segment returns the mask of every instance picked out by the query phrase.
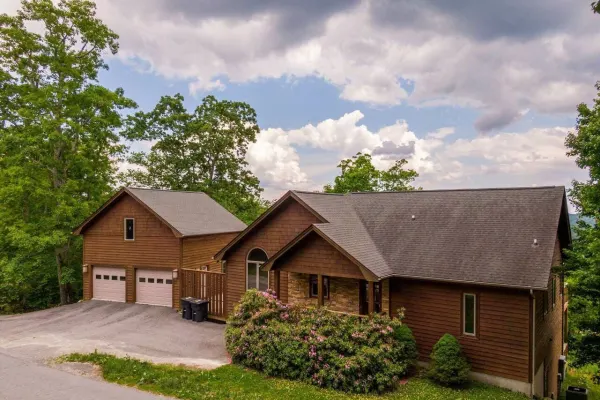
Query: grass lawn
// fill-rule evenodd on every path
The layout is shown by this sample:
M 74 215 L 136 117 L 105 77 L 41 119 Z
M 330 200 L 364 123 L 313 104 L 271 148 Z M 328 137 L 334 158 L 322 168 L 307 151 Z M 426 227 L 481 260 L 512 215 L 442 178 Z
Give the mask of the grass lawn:
M 393 400 L 409 399 L 446 400 L 455 399 L 524 400 L 525 396 L 497 388 L 477 383 L 460 390 L 440 387 L 423 378 L 415 377 L 410 379 L 407 384 L 399 387 L 397 391 L 383 396 L 366 396 L 348 395 L 338 391 L 320 389 L 311 385 L 282 379 L 269 378 L 259 373 L 233 365 L 228 365 L 209 371 L 169 365 L 157 365 L 128 358 L 120 358 L 98 353 L 90 354 L 73 354 L 63 357 L 58 361 L 69 362 L 88 362 L 99 365 L 102 369 L 104 380 L 182 399 L 271 399 L 275 400 L 368 399 L 386 399 Z
M 597 385 L 592 382 L 592 376 L 597 373 L 600 367 L 592 365 L 588 365 L 580 368 L 567 367 L 567 375 L 562 387 L 564 391 L 570 386 L 586 387 L 589 391 L 589 400 L 600 400 L 600 385 Z

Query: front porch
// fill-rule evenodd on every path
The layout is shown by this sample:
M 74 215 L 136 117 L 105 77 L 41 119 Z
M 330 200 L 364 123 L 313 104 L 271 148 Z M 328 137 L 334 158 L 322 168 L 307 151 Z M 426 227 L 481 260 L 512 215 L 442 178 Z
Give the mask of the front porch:
M 287 290 L 288 296 L 287 303 L 291 304 L 318 307 L 324 306 L 331 311 L 357 315 L 368 315 L 374 313 L 382 313 L 389 314 L 389 280 L 387 279 L 378 282 L 341 276 L 329 275 L 287 271 L 288 276 L 287 283 Z M 281 290 L 279 277 L 282 272 L 278 270 L 273 271 L 274 283 L 272 287 L 278 294 Z

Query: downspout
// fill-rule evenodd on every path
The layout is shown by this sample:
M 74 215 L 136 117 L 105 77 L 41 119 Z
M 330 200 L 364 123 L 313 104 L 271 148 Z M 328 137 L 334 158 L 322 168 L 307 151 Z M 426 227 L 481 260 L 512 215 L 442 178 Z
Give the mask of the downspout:
M 532 289 L 530 289 L 530 295 L 532 299 L 531 319 L 532 319 L 531 327 L 532 331 L 531 336 L 531 378 L 531 398 L 533 398 L 535 393 L 535 345 L 536 339 L 535 335 L 536 329 L 535 331 L 536 316 L 535 312 L 536 308 L 536 300 Z

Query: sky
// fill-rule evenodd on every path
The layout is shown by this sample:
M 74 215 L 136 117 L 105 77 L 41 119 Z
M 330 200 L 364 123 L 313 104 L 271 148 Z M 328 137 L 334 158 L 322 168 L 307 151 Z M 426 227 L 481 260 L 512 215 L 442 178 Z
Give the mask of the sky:
M 243 0 L 97 0 L 98 16 L 120 36 L 120 53 L 107 58 L 110 69 L 101 75 L 101 83 L 112 88 L 120 87 L 146 111 L 150 111 L 162 95 L 182 93 L 191 111 L 209 93 L 220 99 L 247 101 L 257 112 L 261 132 L 246 154 L 249 167 L 265 187 L 264 197 L 271 201 L 290 189 L 318 190 L 335 178 L 339 161 L 360 151 L 372 154 L 376 167 L 386 168 L 402 157 L 420 174 L 415 184 L 426 189 L 559 185 L 569 186 L 573 179 L 583 180 L 588 176 L 565 153 L 564 138 L 575 127 L 577 103 L 593 101 L 600 67 L 600 16 L 590 12 L 590 0 L 506 0 L 500 1 L 446 0 Z M 0 12 L 13 13 L 20 3 L 16 0 L 0 0 Z M 150 144 L 134 144 L 135 149 L 149 148 Z

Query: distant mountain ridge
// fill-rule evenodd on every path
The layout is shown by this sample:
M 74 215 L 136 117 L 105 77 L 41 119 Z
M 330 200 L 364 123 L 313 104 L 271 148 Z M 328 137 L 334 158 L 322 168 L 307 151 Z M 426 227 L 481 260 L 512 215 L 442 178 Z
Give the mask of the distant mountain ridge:
M 570 224 L 572 229 L 575 225 L 576 226 L 578 220 L 581 219 L 582 219 L 589 224 L 594 225 L 594 222 L 592 218 L 588 217 L 582 217 L 578 214 L 571 214 L 570 212 L 569 216 Z
M 578 214 L 571 214 L 570 212 L 569 217 L 570 225 L 573 239 L 574 238 L 578 235 L 576 235 L 574 230 L 577 225 L 577 220 L 578 222 L 580 218 L 581 219 L 589 224 L 594 225 L 594 221 L 592 218 L 588 217 L 582 217 Z

